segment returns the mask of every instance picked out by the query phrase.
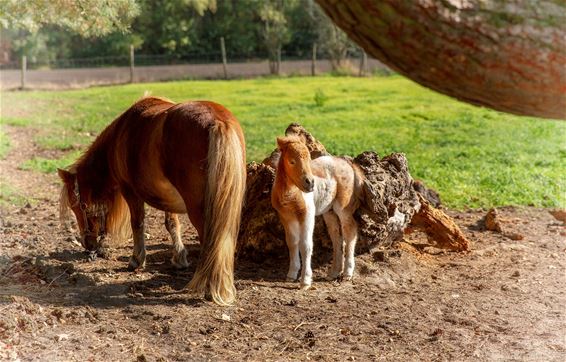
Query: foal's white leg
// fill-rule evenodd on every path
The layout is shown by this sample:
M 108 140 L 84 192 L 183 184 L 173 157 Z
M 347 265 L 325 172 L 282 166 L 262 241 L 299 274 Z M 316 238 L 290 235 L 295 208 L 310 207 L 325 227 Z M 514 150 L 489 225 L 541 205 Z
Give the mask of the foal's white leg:
M 313 247 L 313 236 L 315 221 L 315 215 L 314 192 L 309 193 L 303 193 L 306 207 L 306 214 L 301 229 L 301 235 L 299 245 L 301 254 L 302 264 L 301 285 L 301 289 L 308 289 L 312 283 L 312 273 L 311 262 Z
M 331 210 L 323 215 L 324 220 L 333 245 L 333 256 L 332 265 L 327 277 L 329 280 L 333 280 L 339 277 L 343 270 L 344 262 L 344 257 L 343 250 L 344 246 L 342 237 L 340 233 L 340 223 L 337 215 Z
M 167 230 L 171 236 L 173 243 L 173 255 L 171 259 L 172 264 L 177 268 L 181 269 L 189 266 L 187 259 L 187 252 L 184 245 L 181 240 L 180 229 L 180 225 L 178 215 L 173 213 L 165 212 L 165 226 Z
M 357 224 L 352 214 L 346 213 L 340 213 L 339 216 L 341 223 L 342 228 L 342 232 L 345 242 L 345 253 L 344 278 L 347 280 L 353 279 L 352 278 L 355 266 L 355 248 L 357 240 Z
M 286 224 L 284 223 L 285 228 L 286 240 L 289 252 L 289 267 L 287 276 L 287 280 L 292 281 L 296 281 L 298 276 L 299 270 L 301 265 L 300 260 L 299 251 L 299 247 L 300 229 L 298 221 L 293 221 Z

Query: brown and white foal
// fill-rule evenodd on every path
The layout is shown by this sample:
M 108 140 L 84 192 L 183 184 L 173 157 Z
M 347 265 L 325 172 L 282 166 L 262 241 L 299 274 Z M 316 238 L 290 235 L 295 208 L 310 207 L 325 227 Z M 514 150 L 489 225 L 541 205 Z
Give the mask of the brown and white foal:
M 344 159 L 331 156 L 323 156 L 311 161 L 310 154 L 303 140 L 295 135 L 276 139 L 281 152 L 271 197 L 273 207 L 277 210 L 286 234 L 286 242 L 289 249 L 290 262 L 287 279 L 296 281 L 302 260 L 301 289 L 308 289 L 312 283 L 311 259 L 313 248 L 313 234 L 316 215 L 323 215 L 324 220 L 333 244 L 333 263 L 328 275 L 328 279 L 336 279 L 343 273 L 344 278 L 348 280 L 352 278 L 354 270 L 354 254 L 357 237 L 357 224 L 353 215 L 359 205 L 359 197 L 362 188 L 363 174 L 356 166 Z M 346 257 L 344 261 L 344 246 Z

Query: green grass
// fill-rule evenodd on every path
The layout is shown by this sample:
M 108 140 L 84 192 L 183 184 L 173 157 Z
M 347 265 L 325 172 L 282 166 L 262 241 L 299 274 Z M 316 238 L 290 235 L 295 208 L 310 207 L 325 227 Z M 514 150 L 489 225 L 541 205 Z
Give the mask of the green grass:
M 73 163 L 77 159 L 80 154 L 80 151 L 74 151 L 65 154 L 62 158 L 56 159 L 51 159 L 40 157 L 35 157 L 31 159 L 24 162 L 21 166 L 22 169 L 30 170 L 34 170 L 46 173 L 50 173 L 54 172 L 59 168 L 63 168 Z
M 10 141 L 4 131 L 0 127 L 0 159 L 4 159 L 10 149 Z
M 22 195 L 20 191 L 16 189 L 6 181 L 0 179 L 0 206 L 7 205 L 11 205 L 22 206 L 31 201 L 32 200 Z
M 564 206 L 565 202 L 566 148 L 566 123 L 505 114 L 465 104 L 423 88 L 399 76 L 359 78 L 326 76 L 313 78 L 272 78 L 230 81 L 192 81 L 140 84 L 55 92 L 11 92 L 3 94 L 5 104 L 36 105 L 36 110 L 22 119 L 6 117 L 3 121 L 34 125 L 45 131 L 37 138 L 43 147 L 65 149 L 77 144 L 87 144 L 102 129 L 146 91 L 178 101 L 193 99 L 209 99 L 225 105 L 234 113 L 243 125 L 247 143 L 248 160 L 261 161 L 275 146 L 275 137 L 282 134 L 289 122 L 300 122 L 333 153 L 355 155 L 365 150 L 375 150 L 381 155 L 402 151 L 407 155 L 413 176 L 438 190 L 448 206 L 457 208 L 508 205 Z M 49 172 L 62 163 L 32 160 L 26 166 Z

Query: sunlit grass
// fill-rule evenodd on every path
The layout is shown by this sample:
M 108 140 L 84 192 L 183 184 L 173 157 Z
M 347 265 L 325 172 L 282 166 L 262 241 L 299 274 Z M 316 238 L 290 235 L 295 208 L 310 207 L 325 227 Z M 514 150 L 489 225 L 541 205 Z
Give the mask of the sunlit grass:
M 229 81 L 192 81 L 139 84 L 55 92 L 16 92 L 3 94 L 3 102 L 14 104 L 39 104 L 37 111 L 16 122 L 42 128 L 38 140 L 42 147 L 65 149 L 77 144 L 87 145 L 92 137 L 147 91 L 177 101 L 200 99 L 213 100 L 228 107 L 241 122 L 246 136 L 248 160 L 261 161 L 275 146 L 275 137 L 282 134 L 289 122 L 300 122 L 333 153 L 355 155 L 365 150 L 374 150 L 383 155 L 393 152 L 402 152 L 407 155 L 412 174 L 440 192 L 445 204 L 455 208 L 506 205 L 564 206 L 564 176 L 566 172 L 566 126 L 564 122 L 509 115 L 462 103 L 428 90 L 399 76 L 360 78 L 327 76 L 313 78 L 303 77 L 279 79 L 275 78 Z M 59 161 L 31 160 L 26 167 L 52 172 Z M 4 117 L 3 122 L 15 122 L 11 117 Z

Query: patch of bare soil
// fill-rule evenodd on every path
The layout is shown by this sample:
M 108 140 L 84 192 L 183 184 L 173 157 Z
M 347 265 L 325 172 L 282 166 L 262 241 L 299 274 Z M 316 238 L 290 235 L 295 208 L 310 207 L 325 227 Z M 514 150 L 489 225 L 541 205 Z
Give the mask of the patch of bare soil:
M 501 233 L 484 229 L 485 210 L 448 211 L 472 243 L 471 252 L 464 254 L 448 253 L 429 246 L 425 236 L 413 233 L 395 248 L 357 257 L 357 272 L 353 282 L 327 282 L 323 280 L 329 265 L 329 253 L 316 250 L 314 289 L 300 292 L 297 284 L 284 281 L 287 265 L 287 250 L 281 250 L 281 258 L 268 258 L 260 262 L 238 260 L 236 274 L 239 301 L 233 307 L 221 308 L 184 290 L 192 275 L 198 254 L 198 241 L 186 218 L 183 236 L 189 250 L 191 266 L 187 271 L 177 271 L 170 264 L 170 244 L 161 213 L 148 209 L 148 260 L 146 270 L 135 273 L 126 270 L 131 244 L 118 245 L 111 249 L 109 258 L 89 262 L 69 230 L 59 228 L 57 216 L 57 181 L 55 177 L 17 169 L 18 159 L 40 151 L 32 144 L 30 130 L 9 128 L 9 135 L 19 148 L 1 162 L 3 177 L 37 201 L 24 207 L 4 206 L 0 217 L 0 360 L 140 360 L 395 360 L 504 360 L 561 361 L 566 359 L 565 331 L 566 279 L 566 228 L 548 210 L 531 208 L 501 208 L 497 213 L 506 231 L 522 235 L 522 240 L 514 240 Z

